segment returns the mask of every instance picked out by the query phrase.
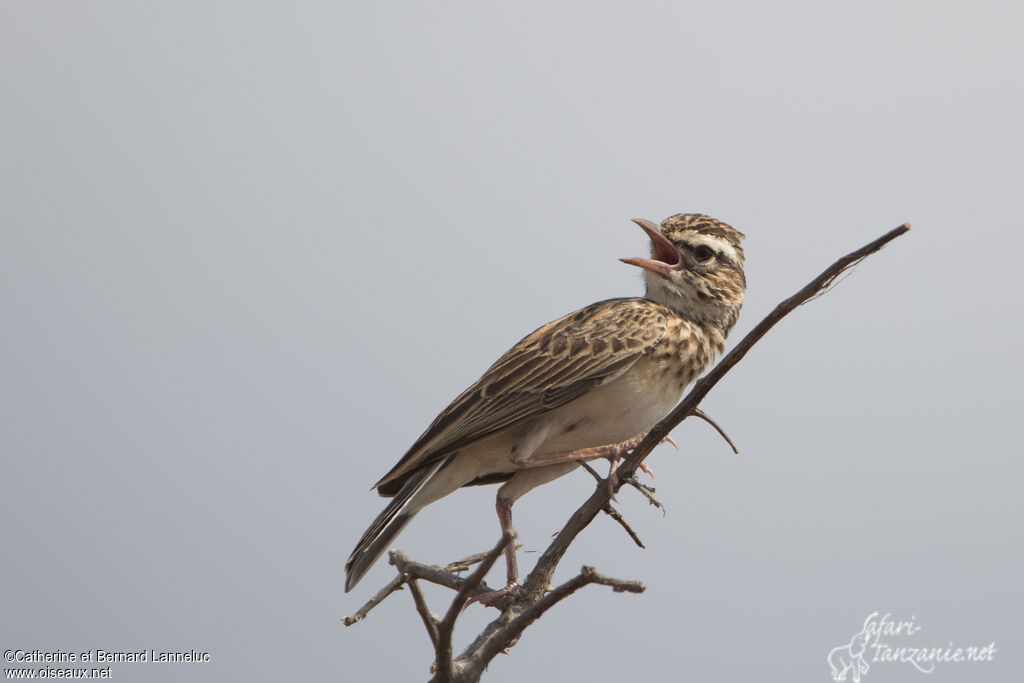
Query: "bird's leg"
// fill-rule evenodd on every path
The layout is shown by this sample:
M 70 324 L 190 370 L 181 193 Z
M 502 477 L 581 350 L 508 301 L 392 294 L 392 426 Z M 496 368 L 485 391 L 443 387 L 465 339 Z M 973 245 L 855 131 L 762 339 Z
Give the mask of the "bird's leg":
M 507 581 L 505 590 L 512 592 L 519 587 L 519 581 L 516 557 L 516 549 L 514 543 L 507 543 L 504 550 L 506 559 L 507 573 Z M 496 508 L 502 533 L 503 534 L 511 528 L 511 513 L 512 501 L 511 501 L 499 495 L 496 498 Z
M 610 466 L 607 483 L 611 495 L 618 483 L 616 472 L 617 466 L 620 460 L 637 446 L 646 437 L 646 433 L 642 433 L 623 442 L 579 449 L 544 453 L 534 453 L 528 458 L 516 463 L 520 468 L 530 468 L 541 467 L 564 462 L 577 462 L 600 458 L 605 458 L 609 460 Z M 654 473 L 646 464 L 641 463 L 638 468 L 653 477 Z M 670 437 L 666 436 L 662 441 L 677 445 Z
M 515 594 L 520 587 L 516 557 L 515 543 L 507 543 L 504 550 L 507 569 L 507 582 L 505 588 L 498 590 L 483 593 L 472 598 L 466 603 L 466 607 L 477 601 L 488 606 L 495 599 Z M 496 508 L 502 533 L 503 534 L 511 528 L 511 509 L 513 501 L 499 494 L 496 498 Z

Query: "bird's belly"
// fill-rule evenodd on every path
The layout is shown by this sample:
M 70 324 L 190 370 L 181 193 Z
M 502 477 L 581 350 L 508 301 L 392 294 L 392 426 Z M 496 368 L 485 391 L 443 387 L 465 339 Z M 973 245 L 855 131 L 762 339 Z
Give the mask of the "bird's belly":
M 635 368 L 619 379 L 590 391 L 585 395 L 549 414 L 550 423 L 546 439 L 537 450 L 538 453 L 577 449 L 621 442 L 648 431 L 671 411 L 678 402 L 689 378 L 677 376 L 651 363 L 645 368 Z

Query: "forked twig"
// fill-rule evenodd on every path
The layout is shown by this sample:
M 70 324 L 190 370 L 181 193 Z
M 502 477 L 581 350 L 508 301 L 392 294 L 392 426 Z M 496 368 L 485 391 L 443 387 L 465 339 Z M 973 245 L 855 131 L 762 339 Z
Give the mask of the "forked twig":
M 655 488 L 638 481 L 634 475 L 631 475 L 622 481 L 623 485 L 629 485 L 638 491 L 645 497 L 649 504 L 661 510 L 664 518 L 666 514 L 666 508 L 655 496 Z
M 478 566 L 465 580 L 457 592 L 448 610 L 438 626 L 438 639 L 435 647 L 436 657 L 437 674 L 444 681 L 451 680 L 454 666 L 452 659 L 452 638 L 455 622 L 470 598 L 472 592 L 482 583 L 483 579 L 494 563 L 509 544 L 514 542 L 515 532 L 508 528 L 493 549 L 487 553 Z
M 645 549 L 646 547 L 638 534 L 618 511 L 612 505 L 610 501 L 602 510 L 621 526 L 638 547 Z M 595 480 L 599 486 L 605 485 L 605 480 L 586 462 L 579 463 Z M 633 478 L 629 483 L 646 495 L 649 496 L 648 501 L 654 498 Z

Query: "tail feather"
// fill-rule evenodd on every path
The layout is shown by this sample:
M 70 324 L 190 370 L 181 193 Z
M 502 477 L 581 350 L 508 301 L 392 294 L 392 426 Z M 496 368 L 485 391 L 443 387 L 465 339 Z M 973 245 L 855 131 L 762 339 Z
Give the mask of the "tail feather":
M 410 506 L 412 499 L 447 462 L 447 458 L 412 475 L 383 511 L 377 517 L 363 535 L 345 564 L 346 578 L 345 591 L 349 592 L 360 580 L 419 510 Z

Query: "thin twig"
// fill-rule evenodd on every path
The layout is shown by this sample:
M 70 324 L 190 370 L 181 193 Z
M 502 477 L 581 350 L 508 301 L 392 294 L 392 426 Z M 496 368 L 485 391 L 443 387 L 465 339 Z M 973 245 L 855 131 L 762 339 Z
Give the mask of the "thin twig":
M 645 549 L 646 547 L 636 532 L 615 508 L 609 502 L 603 509 L 605 513 L 609 515 L 614 520 L 622 527 L 638 547 Z
M 354 614 L 351 616 L 345 616 L 342 620 L 345 626 L 350 626 L 360 621 L 375 607 L 394 592 L 401 589 L 402 585 L 406 579 L 400 574 L 391 581 L 376 594 Z
M 691 415 L 700 418 L 712 426 L 726 441 L 730 446 L 735 454 L 739 454 L 739 451 L 732 439 L 728 435 L 718 423 L 700 409 L 694 409 Z
M 649 504 L 661 510 L 664 517 L 666 513 L 666 507 L 655 496 L 655 488 L 639 482 L 633 475 L 631 475 L 621 482 L 622 484 L 631 486 L 643 495 L 647 500 Z
M 419 613 L 433 645 L 436 650 L 438 643 L 438 619 L 430 611 L 426 603 L 425 598 L 416 580 L 411 578 L 407 582 L 407 583 L 418 613 Z
M 467 570 L 471 566 L 480 562 L 487 557 L 490 551 L 487 551 L 474 554 L 446 565 L 443 569 L 448 572 L 456 573 Z M 520 542 L 515 544 L 515 549 L 521 549 L 523 544 Z
M 599 573 L 592 567 L 584 566 L 580 573 L 587 579 L 587 583 L 607 586 L 612 588 L 615 593 L 628 592 L 637 594 L 644 592 L 646 588 L 643 582 L 635 580 L 628 580 L 609 577 Z
M 585 469 L 595 480 L 599 485 L 604 483 L 605 480 L 600 475 L 596 470 L 585 461 L 580 462 L 581 467 Z

